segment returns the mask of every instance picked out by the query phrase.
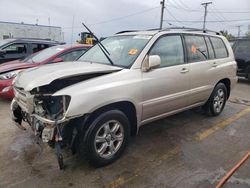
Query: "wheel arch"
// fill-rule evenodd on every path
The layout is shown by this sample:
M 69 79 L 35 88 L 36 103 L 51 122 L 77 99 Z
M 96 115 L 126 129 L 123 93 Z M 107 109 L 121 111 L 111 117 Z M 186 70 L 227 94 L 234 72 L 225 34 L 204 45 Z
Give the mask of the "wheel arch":
M 226 78 L 222 79 L 218 82 L 215 84 L 218 85 L 220 83 L 222 83 L 226 86 L 227 90 L 227 99 L 229 99 L 231 91 L 231 82 L 229 78 Z
M 87 122 L 86 120 L 86 125 L 90 125 L 94 120 L 95 118 L 104 112 L 111 110 L 115 110 L 114 109 L 122 111 L 127 117 L 130 123 L 130 135 L 134 136 L 135 135 L 137 134 L 138 130 L 137 115 L 137 111 L 135 105 L 130 101 L 117 101 L 119 102 L 114 102 L 97 108 L 92 111 L 89 115 Z

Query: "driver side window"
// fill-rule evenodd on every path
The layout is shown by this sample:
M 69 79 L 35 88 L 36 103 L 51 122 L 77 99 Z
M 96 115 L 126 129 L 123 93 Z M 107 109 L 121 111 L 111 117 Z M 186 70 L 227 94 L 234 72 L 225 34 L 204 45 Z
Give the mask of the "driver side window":
M 178 35 L 167 35 L 169 36 L 164 36 L 162 37 L 157 41 L 156 42 L 152 48 L 149 53 L 149 55 L 159 55 L 161 59 L 161 63 L 160 67 L 164 67 L 182 64 L 184 63 L 184 53 L 183 49 L 182 40 L 180 36 Z
M 12 44 L 3 49 L 6 51 L 6 54 L 26 54 L 27 52 L 26 44 L 22 44 L 20 43 L 18 44 Z

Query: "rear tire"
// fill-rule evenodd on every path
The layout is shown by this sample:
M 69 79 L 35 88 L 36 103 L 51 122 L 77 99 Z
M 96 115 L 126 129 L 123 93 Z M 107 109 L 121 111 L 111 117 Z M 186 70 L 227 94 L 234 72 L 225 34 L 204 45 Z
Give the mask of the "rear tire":
M 110 110 L 99 115 L 90 125 L 87 131 L 81 137 L 79 140 L 79 147 L 80 155 L 89 161 L 93 166 L 98 167 L 104 166 L 109 164 L 113 162 L 119 158 L 125 149 L 128 140 L 129 134 L 129 121 L 125 114 L 118 110 Z
M 203 107 L 207 114 L 211 116 L 218 116 L 223 110 L 226 103 L 227 97 L 227 89 L 224 83 L 218 83 L 215 87 L 210 97 L 204 106 L 205 107 Z

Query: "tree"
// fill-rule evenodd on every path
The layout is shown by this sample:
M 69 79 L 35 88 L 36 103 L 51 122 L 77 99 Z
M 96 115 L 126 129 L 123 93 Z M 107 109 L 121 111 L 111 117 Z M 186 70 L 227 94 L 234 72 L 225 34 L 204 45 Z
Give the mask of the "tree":
M 234 40 L 236 37 L 230 33 L 226 30 L 221 30 L 223 31 L 220 31 L 223 36 L 224 36 L 229 40 Z

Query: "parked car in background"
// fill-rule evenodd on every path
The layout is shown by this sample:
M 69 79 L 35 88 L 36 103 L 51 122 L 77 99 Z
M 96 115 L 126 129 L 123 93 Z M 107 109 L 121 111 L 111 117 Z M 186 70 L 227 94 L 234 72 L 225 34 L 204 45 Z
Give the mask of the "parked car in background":
M 18 73 L 28 68 L 40 66 L 46 64 L 63 62 L 68 61 L 72 61 L 78 59 L 87 49 L 91 47 L 90 45 L 84 45 L 79 44 L 75 45 L 60 45 L 51 47 L 30 56 L 22 60 L 17 60 L 5 63 L 0 65 L 0 97 L 9 98 L 13 98 L 12 82 Z
M 229 42 L 232 48 L 233 44 L 234 46 L 235 41 L 236 40 L 229 40 Z
M 0 40 L 0 64 L 6 62 L 18 59 L 22 59 L 32 54 L 49 47 L 57 45 L 64 44 L 59 42 L 48 40 L 39 39 L 19 38 L 10 38 L 12 39 L 8 39 Z
M 13 121 L 20 127 L 25 120 L 41 138 L 51 146 L 55 146 L 59 164 L 62 169 L 62 156 L 60 147 L 67 145 L 74 151 L 79 151 L 82 157 L 87 159 L 95 166 L 103 166 L 109 164 L 119 158 L 125 148 L 130 135 L 136 135 L 141 126 L 148 123 L 201 105 L 210 116 L 217 116 L 222 112 L 232 89 L 237 81 L 236 70 L 237 68 L 232 49 L 227 39 L 218 33 L 194 29 L 176 28 L 171 29 L 132 32 L 121 32 L 104 40 L 90 49 L 79 58 L 77 62 L 70 62 L 41 67 L 21 72 L 14 81 L 15 97 L 11 104 Z
M 234 53 L 238 68 L 237 73 L 238 76 L 244 77 L 248 79 L 250 83 L 250 39 L 239 39 L 235 41 L 232 47 L 234 52 Z

